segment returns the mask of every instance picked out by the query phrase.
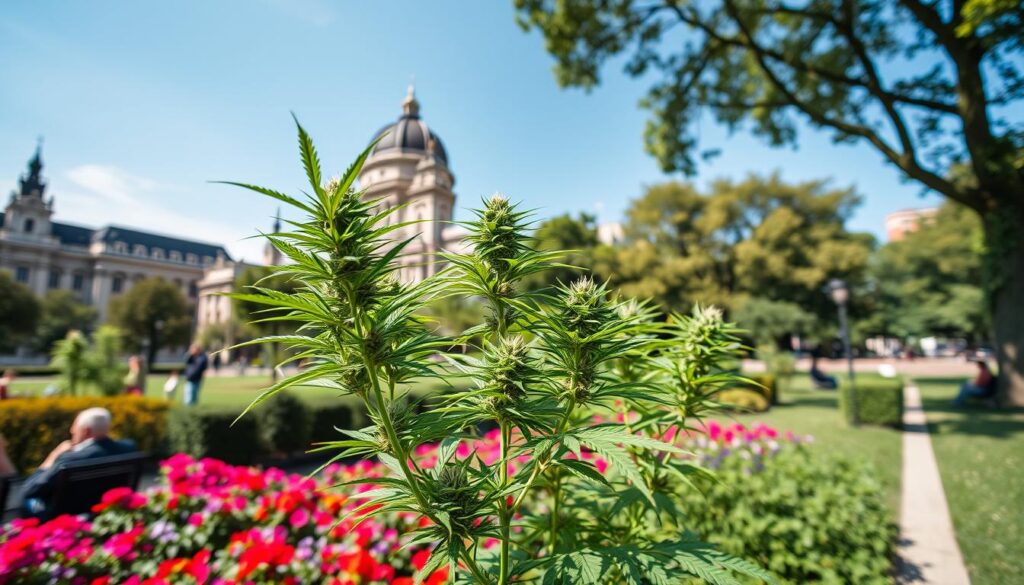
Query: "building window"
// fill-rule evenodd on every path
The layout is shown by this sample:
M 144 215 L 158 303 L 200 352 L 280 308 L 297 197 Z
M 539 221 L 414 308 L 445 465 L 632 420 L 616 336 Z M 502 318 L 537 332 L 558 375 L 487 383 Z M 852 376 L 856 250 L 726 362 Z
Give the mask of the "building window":
M 124 288 L 125 279 L 124 275 L 119 274 L 112 277 L 111 289 L 113 293 L 121 293 Z
M 170 260 L 176 262 L 181 262 L 182 260 L 182 256 L 180 252 L 176 250 L 172 250 L 169 255 Z
M 24 222 L 24 231 L 27 233 L 32 233 L 34 229 L 35 223 L 34 219 L 30 218 L 26 218 Z
M 133 248 L 133 254 L 137 256 L 141 256 L 143 257 L 147 256 L 147 250 L 145 246 L 140 244 L 136 244 Z
M 214 263 L 214 258 L 210 256 L 204 256 L 202 260 L 203 265 L 210 265 Z
M 188 294 L 190 298 L 194 298 L 198 295 L 198 290 L 197 281 L 192 280 L 189 284 Z
M 152 248 L 151 253 L 153 259 L 158 260 L 164 260 L 164 251 L 159 248 Z
M 30 278 L 30 271 L 29 267 L 23 266 L 17 266 L 15 272 L 15 278 L 17 282 L 25 284 L 29 282 Z
M 186 263 L 191 264 L 197 264 L 198 262 L 198 257 L 197 255 L 192 253 L 188 253 L 186 256 Z
M 51 269 L 49 272 L 48 283 L 48 287 L 52 289 L 59 288 L 60 286 L 60 281 L 62 274 L 60 270 L 56 269 Z
M 113 248 L 116 253 L 126 254 L 128 250 L 126 242 L 117 241 L 113 243 Z
M 72 289 L 75 291 L 79 291 L 83 290 L 84 286 L 84 275 L 80 273 L 74 273 L 72 276 Z

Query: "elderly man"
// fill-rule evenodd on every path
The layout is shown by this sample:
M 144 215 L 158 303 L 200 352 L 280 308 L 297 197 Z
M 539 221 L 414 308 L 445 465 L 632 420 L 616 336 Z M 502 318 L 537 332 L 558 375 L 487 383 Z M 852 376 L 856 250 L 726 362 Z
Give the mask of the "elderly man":
M 45 513 L 45 504 L 52 493 L 59 468 L 63 464 L 90 459 L 131 453 L 136 450 L 130 442 L 112 440 L 108 435 L 111 427 L 111 413 L 105 408 L 89 408 L 78 414 L 70 429 L 71 439 L 63 441 L 50 453 L 36 471 L 25 482 L 22 493 L 25 511 L 33 516 Z

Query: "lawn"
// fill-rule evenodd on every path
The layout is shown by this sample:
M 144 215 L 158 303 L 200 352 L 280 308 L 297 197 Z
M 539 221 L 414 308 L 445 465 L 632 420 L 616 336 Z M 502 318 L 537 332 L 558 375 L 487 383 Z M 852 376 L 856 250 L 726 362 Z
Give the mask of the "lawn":
M 818 448 L 851 457 L 867 459 L 875 468 L 886 492 L 886 497 L 896 521 L 899 508 L 902 443 L 900 431 L 890 428 L 867 426 L 852 428 L 845 422 L 838 408 L 838 392 L 812 389 L 807 373 L 798 373 L 780 393 L 781 404 L 774 406 L 769 412 L 735 415 L 736 419 L 746 424 L 761 421 L 782 431 L 790 430 L 799 435 L 812 435 Z
M 954 409 L 950 403 L 963 379 L 922 378 L 917 380 L 928 419 L 935 453 L 959 543 L 973 583 L 977 585 L 1011 583 L 1020 583 L 1024 578 L 1024 454 L 1024 409 L 994 410 L 975 405 L 964 409 Z
M 209 376 L 204 379 L 200 394 L 200 404 L 204 405 L 237 408 L 240 413 L 264 389 L 270 385 L 269 375 L 247 375 L 245 376 Z M 47 386 L 56 382 L 54 378 L 36 378 L 25 377 L 16 380 L 12 386 L 12 391 L 19 394 L 28 394 L 39 395 Z M 334 399 L 336 392 L 327 389 L 312 387 L 307 387 L 295 391 L 299 397 L 310 402 L 322 402 Z M 169 376 L 162 374 L 147 376 L 145 396 L 157 398 L 164 398 L 163 386 Z M 444 381 L 428 380 L 417 385 L 417 391 L 427 391 L 445 386 Z M 183 392 L 180 385 L 174 399 L 180 403 Z M 453 383 L 459 383 L 457 378 Z

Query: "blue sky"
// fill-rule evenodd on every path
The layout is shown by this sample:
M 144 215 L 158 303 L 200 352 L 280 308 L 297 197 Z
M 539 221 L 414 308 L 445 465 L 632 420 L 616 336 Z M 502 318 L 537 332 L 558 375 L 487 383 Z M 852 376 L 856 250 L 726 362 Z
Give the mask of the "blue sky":
M 0 188 L 6 200 L 41 134 L 45 137 L 44 160 L 59 220 L 95 226 L 116 223 L 225 243 L 234 254 L 255 261 L 262 243 L 244 238 L 269 225 L 275 204 L 240 190 L 207 183 L 217 179 L 241 180 L 294 192 L 304 185 L 289 111 L 294 111 L 316 140 L 328 173 L 339 174 L 381 126 L 397 118 L 406 87 L 414 75 L 423 118 L 445 143 L 456 179 L 460 209 L 475 204 L 481 196 L 500 191 L 547 215 L 579 210 L 599 213 L 600 221 L 615 221 L 643 186 L 666 179 L 641 146 L 645 112 L 635 107 L 646 86 L 611 68 L 602 86 L 590 94 L 557 88 L 538 33 L 524 34 L 515 23 L 510 1 L 334 2 L 327 0 L 285 0 L 161 2 L 6 0 L 0 10 Z M 881 235 L 884 215 L 897 209 L 935 204 L 937 196 L 921 197 L 919 187 L 906 183 L 867 146 L 834 146 L 825 134 L 804 130 L 800 149 L 772 149 L 742 132 L 731 136 L 710 122 L 700 127 L 702 147 L 722 149 L 723 155 L 702 166 L 697 181 L 778 170 L 789 180 L 833 177 L 835 186 L 854 185 L 866 200 L 849 227 Z

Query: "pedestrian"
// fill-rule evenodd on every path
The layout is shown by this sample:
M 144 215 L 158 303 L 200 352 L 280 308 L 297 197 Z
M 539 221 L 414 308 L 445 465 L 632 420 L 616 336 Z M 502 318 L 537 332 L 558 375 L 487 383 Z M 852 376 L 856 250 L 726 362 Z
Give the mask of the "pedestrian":
M 970 382 L 964 382 L 961 386 L 957 396 L 953 402 L 954 406 L 959 407 L 964 406 L 969 398 L 990 399 L 995 396 L 997 388 L 997 380 L 983 358 L 975 360 L 978 370 L 977 374 L 974 380 Z
M 12 369 L 9 368 L 3 371 L 3 375 L 0 379 L 0 400 L 5 400 L 11 397 L 11 391 L 10 387 L 16 377 L 16 372 Z
M 137 355 L 131 355 L 128 361 L 128 372 L 124 379 L 124 394 L 129 395 L 139 396 L 143 395 L 143 378 L 141 358 Z
M 199 344 L 193 343 L 189 349 L 188 355 L 186 356 L 184 372 L 185 382 L 184 403 L 188 406 L 192 406 L 198 403 L 201 384 L 204 374 L 209 364 L 209 359 Z

